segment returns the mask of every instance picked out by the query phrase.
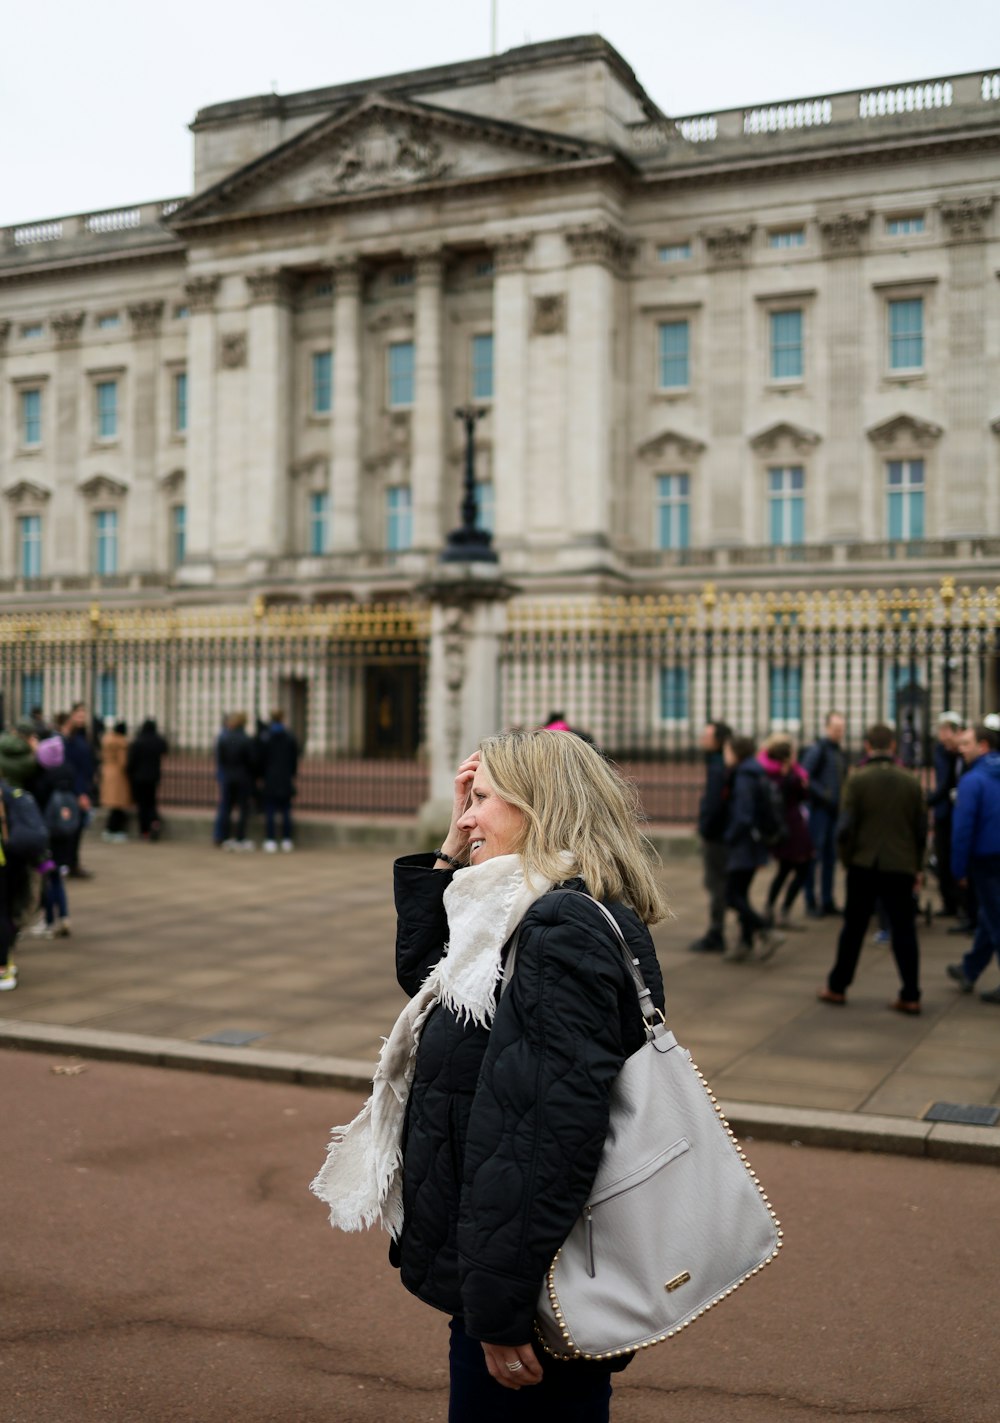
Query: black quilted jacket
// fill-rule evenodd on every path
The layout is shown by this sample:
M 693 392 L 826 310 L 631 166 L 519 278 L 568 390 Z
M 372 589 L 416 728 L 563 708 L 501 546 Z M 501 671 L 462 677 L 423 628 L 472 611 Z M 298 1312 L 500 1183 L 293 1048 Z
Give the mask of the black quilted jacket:
M 406 1287 L 425 1302 L 463 1318 L 469 1336 L 496 1344 L 523 1344 L 531 1338 L 535 1305 L 546 1270 L 583 1207 L 595 1175 L 606 1131 L 610 1085 L 627 1056 L 643 1044 L 642 1017 L 619 941 L 596 907 L 569 886 L 539 898 L 522 921 L 515 974 L 498 1006 L 492 1030 L 461 1022 L 447 1007 L 434 1008 L 423 1028 L 407 1110 L 403 1178 L 404 1227 L 390 1254 Z M 448 933 L 443 896 L 453 874 L 432 869 L 432 856 L 419 855 L 400 858 L 394 866 L 398 981 L 412 997 L 440 956 Z M 648 930 L 629 908 L 609 904 L 662 1010 L 662 978 Z

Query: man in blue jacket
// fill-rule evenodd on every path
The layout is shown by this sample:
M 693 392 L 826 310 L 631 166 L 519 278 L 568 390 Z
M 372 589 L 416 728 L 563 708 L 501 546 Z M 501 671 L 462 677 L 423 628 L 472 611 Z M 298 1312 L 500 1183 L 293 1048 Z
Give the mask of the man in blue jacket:
M 846 728 L 845 718 L 840 712 L 831 711 L 826 718 L 823 736 L 810 746 L 803 755 L 802 764 L 809 777 L 809 830 L 816 856 L 810 865 L 804 888 L 807 913 L 812 919 L 841 913 L 834 901 L 834 880 L 837 858 L 837 827 L 843 786 L 846 779 L 847 763 L 842 747 Z M 818 865 L 820 873 L 820 896 L 817 901 L 815 878 Z
M 724 948 L 724 921 L 726 908 L 728 847 L 724 838 L 729 812 L 730 773 L 724 762 L 723 748 L 732 731 L 723 721 L 713 721 L 706 724 L 702 732 L 701 745 L 705 755 L 706 778 L 704 791 L 699 804 L 698 825 L 703 865 L 703 883 L 709 898 L 709 927 L 703 935 L 689 946 L 692 952 L 721 952 Z
M 995 953 L 1000 963 L 1000 759 L 998 734 L 980 723 L 973 728 L 974 747 L 966 746 L 966 760 L 972 757 L 972 763 L 959 782 L 951 830 L 951 873 L 959 886 L 969 879 L 978 899 L 978 917 L 976 933 L 972 945 L 960 963 L 947 965 L 947 974 L 967 993 L 971 993 L 977 980 Z M 1000 986 L 979 995 L 984 1002 L 1000 1004 Z

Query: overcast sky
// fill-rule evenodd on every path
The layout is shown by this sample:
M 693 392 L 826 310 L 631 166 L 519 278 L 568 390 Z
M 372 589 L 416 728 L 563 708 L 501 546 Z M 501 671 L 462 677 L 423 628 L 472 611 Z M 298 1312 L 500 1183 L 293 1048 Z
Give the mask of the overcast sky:
M 0 65 L 0 225 L 185 194 L 191 185 L 191 137 L 187 126 L 201 106 L 270 91 L 285 93 L 487 55 L 490 49 L 490 0 L 353 0 L 241 0 L 173 0 L 168 7 L 121 0 L 39 0 L 5 8 Z M 498 0 L 497 48 L 598 31 L 620 51 L 654 101 L 674 115 L 1000 67 L 1000 0 L 685 0 Z

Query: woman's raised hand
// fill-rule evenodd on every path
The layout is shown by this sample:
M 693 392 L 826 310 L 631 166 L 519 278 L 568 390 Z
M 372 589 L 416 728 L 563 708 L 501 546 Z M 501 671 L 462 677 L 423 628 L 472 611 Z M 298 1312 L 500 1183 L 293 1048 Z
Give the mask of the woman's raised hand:
M 454 795 L 451 819 L 448 834 L 441 848 L 449 855 L 464 859 L 467 852 L 469 833 L 458 829 L 458 823 L 468 808 L 473 780 L 480 763 L 480 756 L 478 749 L 465 759 L 458 768 L 454 783 Z

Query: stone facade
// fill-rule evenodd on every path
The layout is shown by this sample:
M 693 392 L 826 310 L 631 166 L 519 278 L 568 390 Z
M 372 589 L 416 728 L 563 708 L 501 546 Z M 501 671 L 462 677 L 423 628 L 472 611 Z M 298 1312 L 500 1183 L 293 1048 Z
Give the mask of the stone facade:
M 454 407 L 474 400 L 488 410 L 476 429 L 476 462 L 503 574 L 531 593 L 678 589 L 710 580 L 735 590 L 782 586 L 928 583 L 949 572 L 984 583 L 1000 574 L 1000 83 L 996 72 L 668 120 L 605 41 L 593 37 L 525 47 L 499 57 L 300 94 L 215 105 L 196 116 L 194 194 L 182 200 L 37 223 L 0 232 L 0 586 L 16 606 L 64 605 L 69 600 L 220 602 L 404 598 L 426 581 L 460 509 L 463 445 Z

